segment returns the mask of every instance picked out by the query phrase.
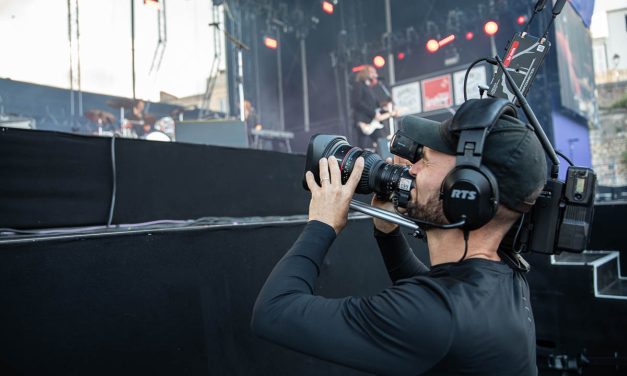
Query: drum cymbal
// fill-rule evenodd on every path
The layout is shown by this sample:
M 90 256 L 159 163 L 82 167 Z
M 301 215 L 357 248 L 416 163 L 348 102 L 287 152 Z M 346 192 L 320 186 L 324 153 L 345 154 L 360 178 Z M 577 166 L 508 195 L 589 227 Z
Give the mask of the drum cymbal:
M 104 111 L 97 109 L 90 109 L 84 113 L 84 116 L 91 121 L 95 123 L 102 124 L 112 124 L 116 122 L 116 117 L 112 113 Z
M 118 109 L 122 108 L 131 110 L 133 106 L 133 100 L 124 98 L 114 98 L 116 99 L 111 99 L 106 101 L 106 104 L 110 107 Z

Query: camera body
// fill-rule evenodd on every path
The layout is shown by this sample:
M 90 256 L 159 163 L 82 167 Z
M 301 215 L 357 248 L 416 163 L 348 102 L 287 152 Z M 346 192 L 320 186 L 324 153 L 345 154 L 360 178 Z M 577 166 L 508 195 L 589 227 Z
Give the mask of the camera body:
M 563 251 L 581 253 L 587 246 L 591 231 L 591 225 L 594 209 L 594 201 L 596 186 L 596 173 L 591 169 L 583 167 L 572 166 L 568 168 L 565 182 L 557 180 L 548 180 L 544 188 L 530 212 L 523 217 L 511 229 L 500 245 L 502 249 L 517 252 L 532 252 L 546 254 L 559 254 Z

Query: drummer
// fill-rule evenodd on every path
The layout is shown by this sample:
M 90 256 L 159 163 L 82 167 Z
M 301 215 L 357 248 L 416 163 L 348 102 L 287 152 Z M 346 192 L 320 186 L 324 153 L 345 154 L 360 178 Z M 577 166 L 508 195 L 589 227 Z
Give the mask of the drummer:
M 132 126 L 133 131 L 139 138 L 151 132 L 152 128 L 152 124 L 148 120 L 146 115 L 144 112 L 145 106 L 145 102 L 140 99 L 135 101 L 130 113 L 127 118 Z

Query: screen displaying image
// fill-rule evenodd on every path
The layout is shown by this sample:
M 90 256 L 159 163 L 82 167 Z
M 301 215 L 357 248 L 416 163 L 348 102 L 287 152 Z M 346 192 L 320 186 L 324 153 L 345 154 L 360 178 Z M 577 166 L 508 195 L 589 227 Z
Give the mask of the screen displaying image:
M 555 21 L 555 34 L 561 99 L 561 103 L 565 108 L 569 109 L 591 121 L 595 118 L 595 112 L 593 51 L 590 33 L 579 16 L 567 2 L 561 13 Z

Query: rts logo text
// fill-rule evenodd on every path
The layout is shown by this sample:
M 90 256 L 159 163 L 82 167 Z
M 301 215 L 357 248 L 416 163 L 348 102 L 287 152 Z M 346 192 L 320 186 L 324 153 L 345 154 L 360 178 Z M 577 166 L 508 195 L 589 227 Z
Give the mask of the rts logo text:
M 476 191 L 472 191 L 464 190 L 453 189 L 451 194 L 451 198 L 462 199 L 471 200 L 475 200 L 476 198 Z

